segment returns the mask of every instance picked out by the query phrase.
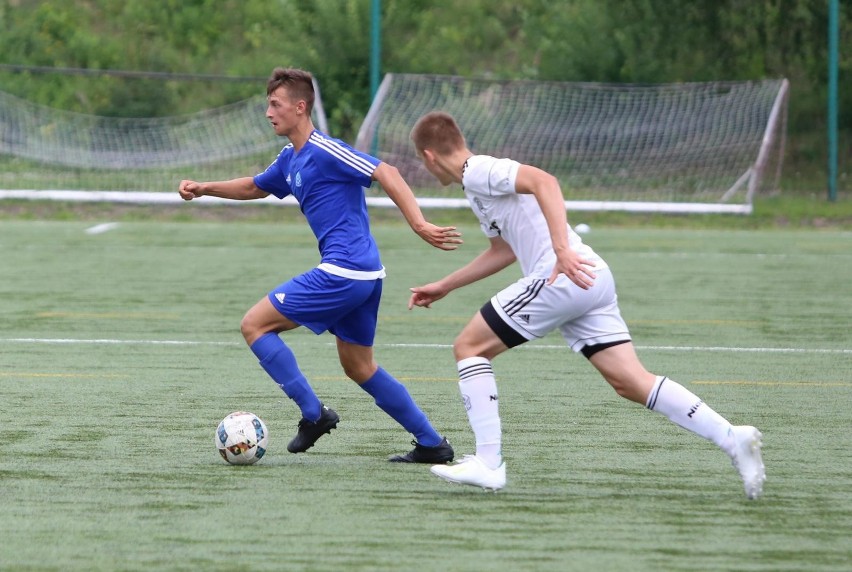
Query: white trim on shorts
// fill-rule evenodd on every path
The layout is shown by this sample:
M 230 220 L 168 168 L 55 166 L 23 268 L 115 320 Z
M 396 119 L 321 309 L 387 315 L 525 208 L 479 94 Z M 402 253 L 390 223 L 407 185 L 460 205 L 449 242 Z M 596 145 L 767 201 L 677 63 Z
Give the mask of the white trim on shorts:
M 336 276 L 354 280 L 374 280 L 386 278 L 385 268 L 383 266 L 380 270 L 372 271 L 361 271 L 344 268 L 330 263 L 321 263 L 316 267 L 319 269 Z

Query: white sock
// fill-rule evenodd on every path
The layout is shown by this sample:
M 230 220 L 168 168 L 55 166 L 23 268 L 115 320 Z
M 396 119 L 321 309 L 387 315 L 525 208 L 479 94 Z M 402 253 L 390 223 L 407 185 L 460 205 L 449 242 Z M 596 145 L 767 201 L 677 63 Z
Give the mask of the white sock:
M 733 452 L 734 442 L 731 424 L 706 404 L 698 397 L 680 384 L 666 377 L 661 377 L 657 379 L 646 404 L 647 408 L 665 415 L 674 423 L 714 443 L 731 456 Z
M 481 357 L 465 358 L 458 362 L 459 386 L 463 401 L 476 442 L 476 454 L 490 468 L 495 469 L 502 464 L 502 447 L 501 424 L 498 409 L 498 400 L 496 382 L 490 361 Z

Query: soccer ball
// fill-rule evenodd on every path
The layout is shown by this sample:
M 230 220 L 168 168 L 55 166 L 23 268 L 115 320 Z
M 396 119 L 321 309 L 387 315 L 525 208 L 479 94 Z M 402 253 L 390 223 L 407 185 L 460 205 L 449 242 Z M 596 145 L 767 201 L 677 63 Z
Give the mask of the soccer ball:
M 232 465 L 246 465 L 255 463 L 264 456 L 268 442 L 268 431 L 263 421 L 253 413 L 240 411 L 231 413 L 220 422 L 216 431 L 215 442 L 218 450 L 223 459 Z

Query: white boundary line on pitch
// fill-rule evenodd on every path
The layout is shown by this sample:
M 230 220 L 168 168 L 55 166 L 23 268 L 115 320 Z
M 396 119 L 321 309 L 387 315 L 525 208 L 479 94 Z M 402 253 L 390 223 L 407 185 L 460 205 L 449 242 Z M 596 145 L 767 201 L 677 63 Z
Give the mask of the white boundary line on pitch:
M 137 340 L 131 339 L 127 340 L 113 339 L 81 339 L 59 338 L 0 338 L 0 343 L 23 343 L 46 344 L 90 344 L 113 345 L 125 344 L 126 345 L 173 345 L 177 346 L 194 345 L 237 346 L 242 344 L 234 342 L 197 341 L 175 340 Z
M 0 343 L 69 344 L 134 345 L 202 346 L 242 346 L 242 342 L 176 340 L 100 339 L 42 338 L 0 338 Z M 845 355 L 852 354 L 852 349 L 798 348 L 742 347 L 705 346 L 636 346 L 637 350 L 650 351 L 691 351 L 747 353 L 825 354 L 838 354 Z M 375 344 L 380 347 L 450 349 L 452 344 L 391 343 Z M 567 349 L 567 345 L 539 345 L 518 346 L 522 349 L 539 350 L 560 349 Z M 335 345 L 328 342 L 326 345 Z
M 852 354 L 852 349 L 795 348 L 761 348 L 757 347 L 749 348 L 723 347 L 715 346 L 706 347 L 696 346 L 637 346 L 636 349 L 646 351 L 699 351 L 745 353 L 804 353 L 827 354 Z M 418 347 L 429 348 L 452 348 L 450 344 L 376 344 L 383 347 L 414 348 Z M 546 350 L 553 349 L 567 349 L 568 345 L 540 345 L 524 345 L 512 349 L 524 349 L 533 350 L 542 349 Z

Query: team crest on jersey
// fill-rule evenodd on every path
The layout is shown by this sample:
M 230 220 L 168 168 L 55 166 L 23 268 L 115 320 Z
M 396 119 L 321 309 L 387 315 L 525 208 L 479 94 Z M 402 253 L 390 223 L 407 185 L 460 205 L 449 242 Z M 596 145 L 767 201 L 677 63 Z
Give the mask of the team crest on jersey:
M 480 199 L 476 196 L 473 200 L 480 212 L 484 214 L 486 213 L 486 210 Z
M 296 173 L 295 182 L 295 186 L 297 187 L 301 187 L 302 185 L 302 181 L 300 172 L 298 172 Z

